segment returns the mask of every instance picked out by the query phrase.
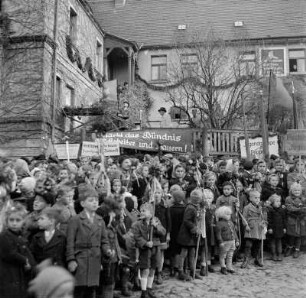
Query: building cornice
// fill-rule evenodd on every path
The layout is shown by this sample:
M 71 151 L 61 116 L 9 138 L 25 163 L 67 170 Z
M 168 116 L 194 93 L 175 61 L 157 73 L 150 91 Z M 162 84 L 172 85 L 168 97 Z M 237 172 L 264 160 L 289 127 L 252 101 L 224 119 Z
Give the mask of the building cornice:
M 15 36 L 9 37 L 9 43 L 12 44 L 17 44 L 29 42 L 42 43 L 46 43 L 52 47 L 53 49 L 56 45 L 53 39 L 48 35 L 46 34 L 42 34 L 44 35 L 27 35 L 19 36 L 13 37 Z
M 301 43 L 306 43 L 306 36 L 299 36 L 289 37 L 283 36 L 285 37 L 268 37 L 252 39 L 239 39 L 227 40 L 223 41 L 228 45 L 232 45 L 233 46 L 238 44 L 245 43 L 251 46 L 264 46 L 279 45 L 283 45 Z M 170 49 L 182 47 L 188 47 L 192 48 L 195 44 L 196 43 L 185 43 L 181 42 L 183 43 L 170 44 L 150 45 L 145 45 L 141 47 L 141 50 L 151 50 Z M 200 44 L 198 43 L 197 43 L 198 46 Z

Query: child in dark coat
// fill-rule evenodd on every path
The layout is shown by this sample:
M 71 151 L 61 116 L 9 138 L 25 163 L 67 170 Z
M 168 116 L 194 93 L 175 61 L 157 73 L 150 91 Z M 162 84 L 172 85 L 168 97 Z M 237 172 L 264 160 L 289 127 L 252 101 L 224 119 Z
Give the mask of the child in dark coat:
M 275 194 L 269 198 L 271 206 L 268 210 L 268 233 L 270 240 L 271 249 L 272 255 L 272 259 L 275 261 L 283 261 L 282 254 L 282 239 L 286 231 L 286 213 L 285 209 L 281 207 L 281 197 Z
M 271 196 L 274 194 L 276 194 L 281 197 L 282 201 L 281 202 L 282 206 L 284 203 L 284 192 L 279 186 L 278 188 L 279 180 L 279 176 L 276 174 L 272 174 L 268 176 L 268 180 L 265 182 L 264 183 L 262 187 L 261 197 L 261 201 L 266 202 L 269 198 Z
M 167 207 L 162 199 L 162 197 L 163 193 L 161 188 L 157 188 L 154 193 L 155 207 L 155 215 L 160 221 L 162 225 L 166 230 L 166 235 L 160 237 L 159 242 L 157 248 L 160 252 L 161 257 L 160 261 L 157 266 L 156 281 L 157 284 L 162 284 L 163 280 L 162 279 L 162 272 L 164 261 L 164 252 L 167 248 L 168 243 L 170 239 L 171 224 L 170 211 L 168 207 Z
M 71 273 L 74 273 L 76 282 L 75 293 L 75 298 L 91 298 L 95 297 L 95 291 L 97 286 L 99 286 L 99 281 L 101 266 L 101 253 L 105 254 L 109 257 L 113 256 L 113 251 L 110 250 L 109 244 L 104 221 L 96 212 L 98 205 L 98 194 L 91 185 L 85 185 L 80 189 L 79 196 L 80 203 L 83 208 L 82 212 L 71 219 L 68 224 L 67 235 L 67 242 L 66 259 L 68 263 L 68 268 Z
M 22 298 L 26 297 L 28 283 L 31 278 L 31 270 L 35 264 L 34 259 L 29 249 L 27 240 L 23 238 L 21 232 L 24 224 L 27 211 L 24 206 L 18 204 L 9 208 L 6 213 L 6 228 L 0 235 L 0 294 L 2 298 Z
M 172 193 L 174 203 L 170 208 L 171 227 L 170 236 L 170 241 L 168 250 L 171 260 L 171 270 L 170 275 L 175 277 L 175 274 L 178 270 L 178 265 L 179 259 L 178 259 L 181 251 L 181 247 L 178 243 L 177 240 L 181 225 L 183 221 L 185 206 L 184 202 L 185 200 L 185 193 L 181 190 L 177 190 Z
M 179 279 L 182 280 L 189 281 L 191 278 L 183 272 L 185 260 L 188 254 L 189 256 L 189 266 L 191 269 L 190 276 L 193 276 L 194 274 L 197 279 L 202 279 L 199 275 L 195 274 L 194 270 L 195 270 L 194 265 L 195 252 L 197 244 L 197 239 L 202 233 L 199 223 L 200 223 L 200 204 L 203 199 L 203 195 L 201 190 L 196 189 L 191 192 L 190 197 L 190 202 L 187 206 L 185 210 L 184 215 L 183 222 L 181 226 L 177 241 L 181 246 L 180 260 L 179 269 Z
M 298 258 L 300 253 L 301 239 L 302 236 L 306 236 L 306 199 L 302 195 L 302 188 L 301 184 L 297 183 L 293 183 L 290 188 L 289 195 L 286 199 L 285 203 L 287 210 L 287 228 L 288 242 L 288 246 L 285 253 L 285 257 L 290 256 L 292 252 L 294 258 Z
M 26 218 L 24 228 L 24 234 L 30 243 L 31 242 L 34 235 L 40 231 L 38 224 L 38 220 L 41 213 L 43 209 L 47 208 L 45 207 L 50 207 L 53 201 L 53 197 L 52 195 L 48 193 L 43 193 L 45 194 L 36 195 L 34 200 L 33 207 L 33 212 L 30 213 Z
M 52 265 L 56 265 L 60 266 L 65 267 L 66 236 L 60 231 L 56 227 L 59 220 L 60 212 L 50 207 L 46 207 L 41 213 L 38 220 L 38 225 L 41 231 L 34 235 L 31 243 L 30 248 L 37 263 L 41 263 L 43 261 L 47 259 L 51 259 Z

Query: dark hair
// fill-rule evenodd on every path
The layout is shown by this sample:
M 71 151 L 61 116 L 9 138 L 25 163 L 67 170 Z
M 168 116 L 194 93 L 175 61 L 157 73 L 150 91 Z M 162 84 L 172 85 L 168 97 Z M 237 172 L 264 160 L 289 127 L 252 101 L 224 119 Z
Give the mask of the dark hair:
M 218 168 L 226 166 L 225 167 L 227 166 L 227 162 L 225 161 L 221 161 L 218 166 Z

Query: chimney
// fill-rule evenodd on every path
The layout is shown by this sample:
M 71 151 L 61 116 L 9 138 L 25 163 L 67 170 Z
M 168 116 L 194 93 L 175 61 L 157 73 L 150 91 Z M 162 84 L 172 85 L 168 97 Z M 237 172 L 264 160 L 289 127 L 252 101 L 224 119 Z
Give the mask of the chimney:
M 126 0 L 115 0 L 115 8 L 121 8 L 125 6 L 126 2 Z

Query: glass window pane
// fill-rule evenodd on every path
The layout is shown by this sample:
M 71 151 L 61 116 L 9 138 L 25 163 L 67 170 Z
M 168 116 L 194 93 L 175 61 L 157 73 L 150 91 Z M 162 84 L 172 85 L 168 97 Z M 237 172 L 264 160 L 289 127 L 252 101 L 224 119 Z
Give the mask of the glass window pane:
M 152 65 L 161 64 L 166 64 L 167 62 L 167 56 L 152 56 Z
M 152 71 L 151 78 L 153 80 L 157 80 L 159 79 L 158 75 L 159 71 L 158 73 L 159 67 L 157 66 L 152 66 L 151 73 Z
M 304 59 L 298 59 L 297 62 L 297 71 L 300 72 L 305 72 L 305 66 L 306 60 Z
M 160 79 L 166 79 L 167 77 L 167 68 L 165 64 L 164 66 L 160 66 Z
M 305 50 L 289 50 L 289 58 L 305 58 Z

